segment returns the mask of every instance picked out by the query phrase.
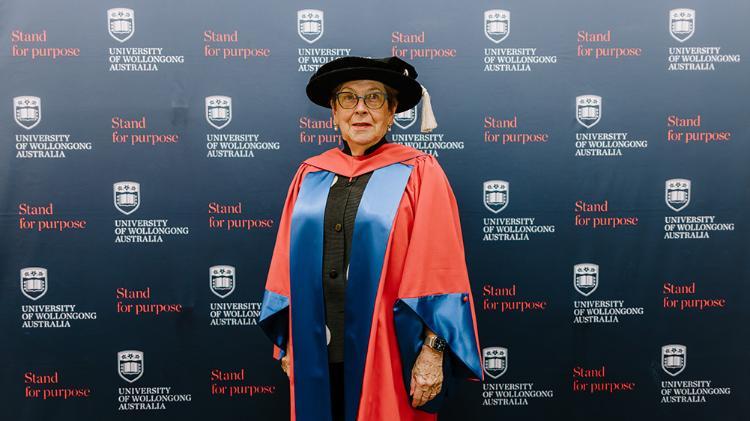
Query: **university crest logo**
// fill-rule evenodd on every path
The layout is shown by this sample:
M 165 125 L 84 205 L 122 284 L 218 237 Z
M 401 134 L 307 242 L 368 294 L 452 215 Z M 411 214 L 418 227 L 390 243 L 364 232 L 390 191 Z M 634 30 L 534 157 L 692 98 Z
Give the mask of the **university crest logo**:
M 136 350 L 125 350 L 117 353 L 117 359 L 118 373 L 120 377 L 129 382 L 132 383 L 139 379 L 143 375 L 144 369 L 144 353 Z
M 484 32 L 487 38 L 495 43 L 499 43 L 508 37 L 510 30 L 510 12 L 506 10 L 498 9 L 484 11 Z
M 501 377 L 507 371 L 508 363 L 508 349 L 503 347 L 488 347 L 482 349 L 483 359 L 483 371 L 489 376 L 494 379 Z
M 670 179 L 665 182 L 665 202 L 669 208 L 676 212 L 683 210 L 689 204 L 691 196 L 691 181 L 687 179 Z
M 22 294 L 32 300 L 37 300 L 46 294 L 48 286 L 47 269 L 40 267 L 28 267 L 20 270 L 20 285 Z
M 305 9 L 297 11 L 297 30 L 298 34 L 302 39 L 311 44 L 315 42 L 322 37 L 324 30 L 324 11 L 313 9 Z
M 223 299 L 230 295 L 235 290 L 235 267 L 226 265 L 217 265 L 209 268 L 210 276 L 210 289 L 214 294 Z
M 669 15 L 669 27 L 670 35 L 679 42 L 683 42 L 689 39 L 694 34 L 695 24 L 695 9 L 679 8 L 670 10 Z
M 13 109 L 14 119 L 16 123 L 25 129 L 29 130 L 36 126 L 41 120 L 41 100 L 39 97 L 31 96 L 19 96 L 13 98 Z
M 126 215 L 130 215 L 138 209 L 140 204 L 140 183 L 129 181 L 124 181 L 122 182 L 118 182 L 113 184 L 114 205 L 117 210 Z
M 411 109 L 395 114 L 394 119 L 394 124 L 402 129 L 406 129 L 413 125 L 417 120 L 417 105 Z
M 582 125 L 587 128 L 590 128 L 597 124 L 600 120 L 602 108 L 602 99 L 600 96 L 592 95 L 582 95 L 576 97 L 576 120 Z
M 108 29 L 109 34 L 116 40 L 123 43 L 133 36 L 134 32 L 134 10 L 127 8 L 112 8 L 107 11 Z
M 220 96 L 209 96 L 205 98 L 205 116 L 208 123 L 216 129 L 221 130 L 231 122 L 232 118 L 232 98 L 227 96 Z
M 484 182 L 483 186 L 484 200 L 484 204 L 487 209 L 494 213 L 498 213 L 505 209 L 509 202 L 509 182 L 501 180 L 490 180 Z
M 661 351 L 661 366 L 666 373 L 672 376 L 676 376 L 684 370 L 686 366 L 686 346 L 677 344 L 663 345 Z
M 597 264 L 589 263 L 575 264 L 573 269 L 574 275 L 574 288 L 581 294 L 588 297 L 590 295 L 597 289 L 598 285 L 599 266 Z

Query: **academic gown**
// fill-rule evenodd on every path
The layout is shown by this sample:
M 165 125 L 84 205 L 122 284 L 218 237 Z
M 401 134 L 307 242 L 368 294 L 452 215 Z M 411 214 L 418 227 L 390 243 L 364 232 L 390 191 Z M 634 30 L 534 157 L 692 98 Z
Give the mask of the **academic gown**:
M 345 374 L 345 415 L 347 421 L 394 420 L 433 420 L 446 395 L 450 395 L 452 379 L 483 379 L 474 307 L 466 265 L 457 204 L 445 174 L 435 158 L 409 147 L 388 142 L 367 156 L 353 157 L 335 148 L 303 161 L 295 174 L 284 205 L 265 289 L 259 325 L 274 343 L 274 358 L 281 359 L 289 343 L 290 362 L 289 367 L 291 421 L 330 420 L 331 416 L 322 278 L 323 218 L 328 191 L 335 175 L 353 177 L 374 171 L 365 189 L 355 220 L 345 300 L 344 370 Z M 448 342 L 443 364 L 444 378 L 442 392 L 424 406 L 412 409 L 409 393 L 411 370 L 421 349 L 425 325 Z

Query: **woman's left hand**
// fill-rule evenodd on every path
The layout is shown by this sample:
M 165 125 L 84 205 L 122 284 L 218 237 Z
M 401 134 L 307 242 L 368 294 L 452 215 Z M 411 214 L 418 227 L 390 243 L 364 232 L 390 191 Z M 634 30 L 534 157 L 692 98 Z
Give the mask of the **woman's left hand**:
M 421 351 L 416 360 L 411 373 L 410 394 L 412 397 L 412 406 L 415 407 L 421 406 L 433 399 L 441 391 L 443 379 L 443 368 L 442 370 L 443 357 L 442 352 L 438 352 L 423 344 Z

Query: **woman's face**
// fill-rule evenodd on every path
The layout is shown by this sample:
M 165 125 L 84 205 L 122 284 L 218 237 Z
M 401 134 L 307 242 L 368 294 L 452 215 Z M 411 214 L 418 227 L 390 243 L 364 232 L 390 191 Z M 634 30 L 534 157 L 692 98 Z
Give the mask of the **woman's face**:
M 351 109 L 344 109 L 333 99 L 332 110 L 334 124 L 339 126 L 343 138 L 348 144 L 353 153 L 358 152 L 359 155 L 370 146 L 378 142 L 386 133 L 393 120 L 396 104 L 394 98 L 389 98 L 379 109 L 371 109 L 366 106 L 363 99 L 360 99 L 355 107 Z M 371 80 L 355 80 L 344 83 L 334 94 L 341 92 L 351 92 L 357 95 L 362 96 L 375 91 L 386 93 L 384 84 L 380 82 Z

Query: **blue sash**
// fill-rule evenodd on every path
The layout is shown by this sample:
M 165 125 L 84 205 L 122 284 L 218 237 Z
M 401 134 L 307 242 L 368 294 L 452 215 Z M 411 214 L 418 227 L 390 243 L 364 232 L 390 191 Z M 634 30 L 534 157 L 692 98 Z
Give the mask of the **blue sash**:
M 325 328 L 325 312 L 322 282 L 324 211 L 334 174 L 326 170 L 307 174 L 302 182 L 292 215 L 290 239 L 290 268 L 292 328 L 294 339 L 294 363 L 296 416 L 299 421 L 323 421 L 331 419 L 330 393 Z M 361 391 L 373 312 L 387 245 L 393 221 L 412 169 L 409 165 L 396 163 L 374 171 L 365 189 L 355 218 L 345 302 L 345 336 L 344 340 L 345 400 L 346 419 L 352 421 L 356 419 Z

